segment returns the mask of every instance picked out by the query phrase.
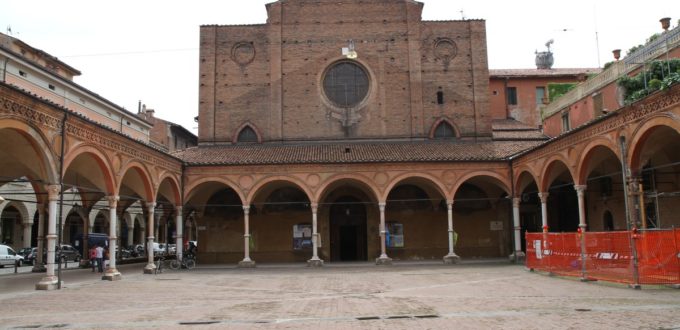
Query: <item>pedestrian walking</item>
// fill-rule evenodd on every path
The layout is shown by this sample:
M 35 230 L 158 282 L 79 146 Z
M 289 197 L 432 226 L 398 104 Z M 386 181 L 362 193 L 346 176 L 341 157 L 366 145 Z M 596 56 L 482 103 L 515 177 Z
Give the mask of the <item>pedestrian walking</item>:
M 98 272 L 101 273 L 103 273 L 104 260 L 104 248 L 98 245 L 96 248 L 96 256 L 98 268 Z
M 96 246 L 94 245 L 90 247 L 89 252 L 89 258 L 92 269 L 92 272 L 95 272 L 96 262 Z

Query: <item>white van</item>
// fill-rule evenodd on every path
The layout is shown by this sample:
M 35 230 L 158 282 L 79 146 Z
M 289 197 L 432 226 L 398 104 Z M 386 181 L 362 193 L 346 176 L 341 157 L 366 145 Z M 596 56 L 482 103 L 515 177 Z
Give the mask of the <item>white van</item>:
M 10 247 L 6 245 L 0 245 L 0 267 L 10 266 L 14 266 L 15 262 L 19 262 L 20 267 L 22 262 L 23 257 L 19 255 Z

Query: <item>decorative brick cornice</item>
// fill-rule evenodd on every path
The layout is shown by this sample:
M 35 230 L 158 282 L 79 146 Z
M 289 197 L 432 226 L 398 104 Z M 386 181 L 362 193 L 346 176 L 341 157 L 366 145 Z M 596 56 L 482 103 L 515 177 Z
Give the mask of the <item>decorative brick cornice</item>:
M 181 171 L 181 164 L 180 160 L 172 161 L 172 156 L 162 157 L 166 155 L 152 148 L 140 148 L 140 142 L 132 140 L 125 141 L 125 138 L 116 132 L 105 129 L 101 129 L 95 124 L 89 122 L 79 114 L 71 112 L 69 110 L 61 108 L 60 111 L 64 111 L 70 115 L 69 119 L 66 123 L 66 133 L 71 136 L 128 156 L 166 169 L 173 172 L 178 173 Z M 6 95 L 0 95 L 0 116 L 4 114 L 46 129 L 61 132 L 63 117 L 55 116 L 39 110 L 42 108 L 36 106 L 32 107 L 21 103 L 21 100 L 16 100 Z M 46 109 L 52 106 L 48 104 Z M 58 104 L 53 106 L 59 108 Z M 146 150 L 153 150 L 151 153 Z M 159 155 L 152 154 L 157 152 Z
M 647 117 L 663 111 L 675 105 L 680 104 L 680 85 L 677 85 L 669 90 L 656 93 L 639 102 L 621 109 L 608 115 L 603 119 L 592 122 L 574 130 L 572 132 L 556 138 L 530 151 L 519 157 L 517 164 L 521 164 L 534 161 L 578 144 L 582 142 L 588 142 L 593 138 L 615 130 L 619 128 L 641 120 Z
M 0 111 L 8 114 L 12 116 L 18 117 L 34 124 L 60 131 L 62 126 L 61 118 L 56 117 L 36 110 L 7 98 L 3 97 L 0 100 Z

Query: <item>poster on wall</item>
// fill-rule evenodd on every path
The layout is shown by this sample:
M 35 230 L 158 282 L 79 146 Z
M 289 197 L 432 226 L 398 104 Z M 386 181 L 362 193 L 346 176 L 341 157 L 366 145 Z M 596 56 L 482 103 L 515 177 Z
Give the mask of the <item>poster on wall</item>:
M 386 247 L 393 248 L 399 248 L 404 247 L 404 243 L 403 224 L 395 222 L 387 222 L 386 225 Z
M 297 224 L 293 226 L 293 250 L 300 250 L 310 248 L 312 247 L 312 224 Z

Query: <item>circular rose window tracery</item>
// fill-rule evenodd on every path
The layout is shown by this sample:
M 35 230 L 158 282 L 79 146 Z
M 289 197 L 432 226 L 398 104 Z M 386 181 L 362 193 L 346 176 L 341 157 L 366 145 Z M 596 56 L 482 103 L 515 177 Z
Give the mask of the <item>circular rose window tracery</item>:
M 352 61 L 341 61 L 331 66 L 324 75 L 323 82 L 323 90 L 326 96 L 334 105 L 344 108 L 350 108 L 358 106 L 367 96 L 369 88 L 369 80 L 368 75 L 364 68 Z

